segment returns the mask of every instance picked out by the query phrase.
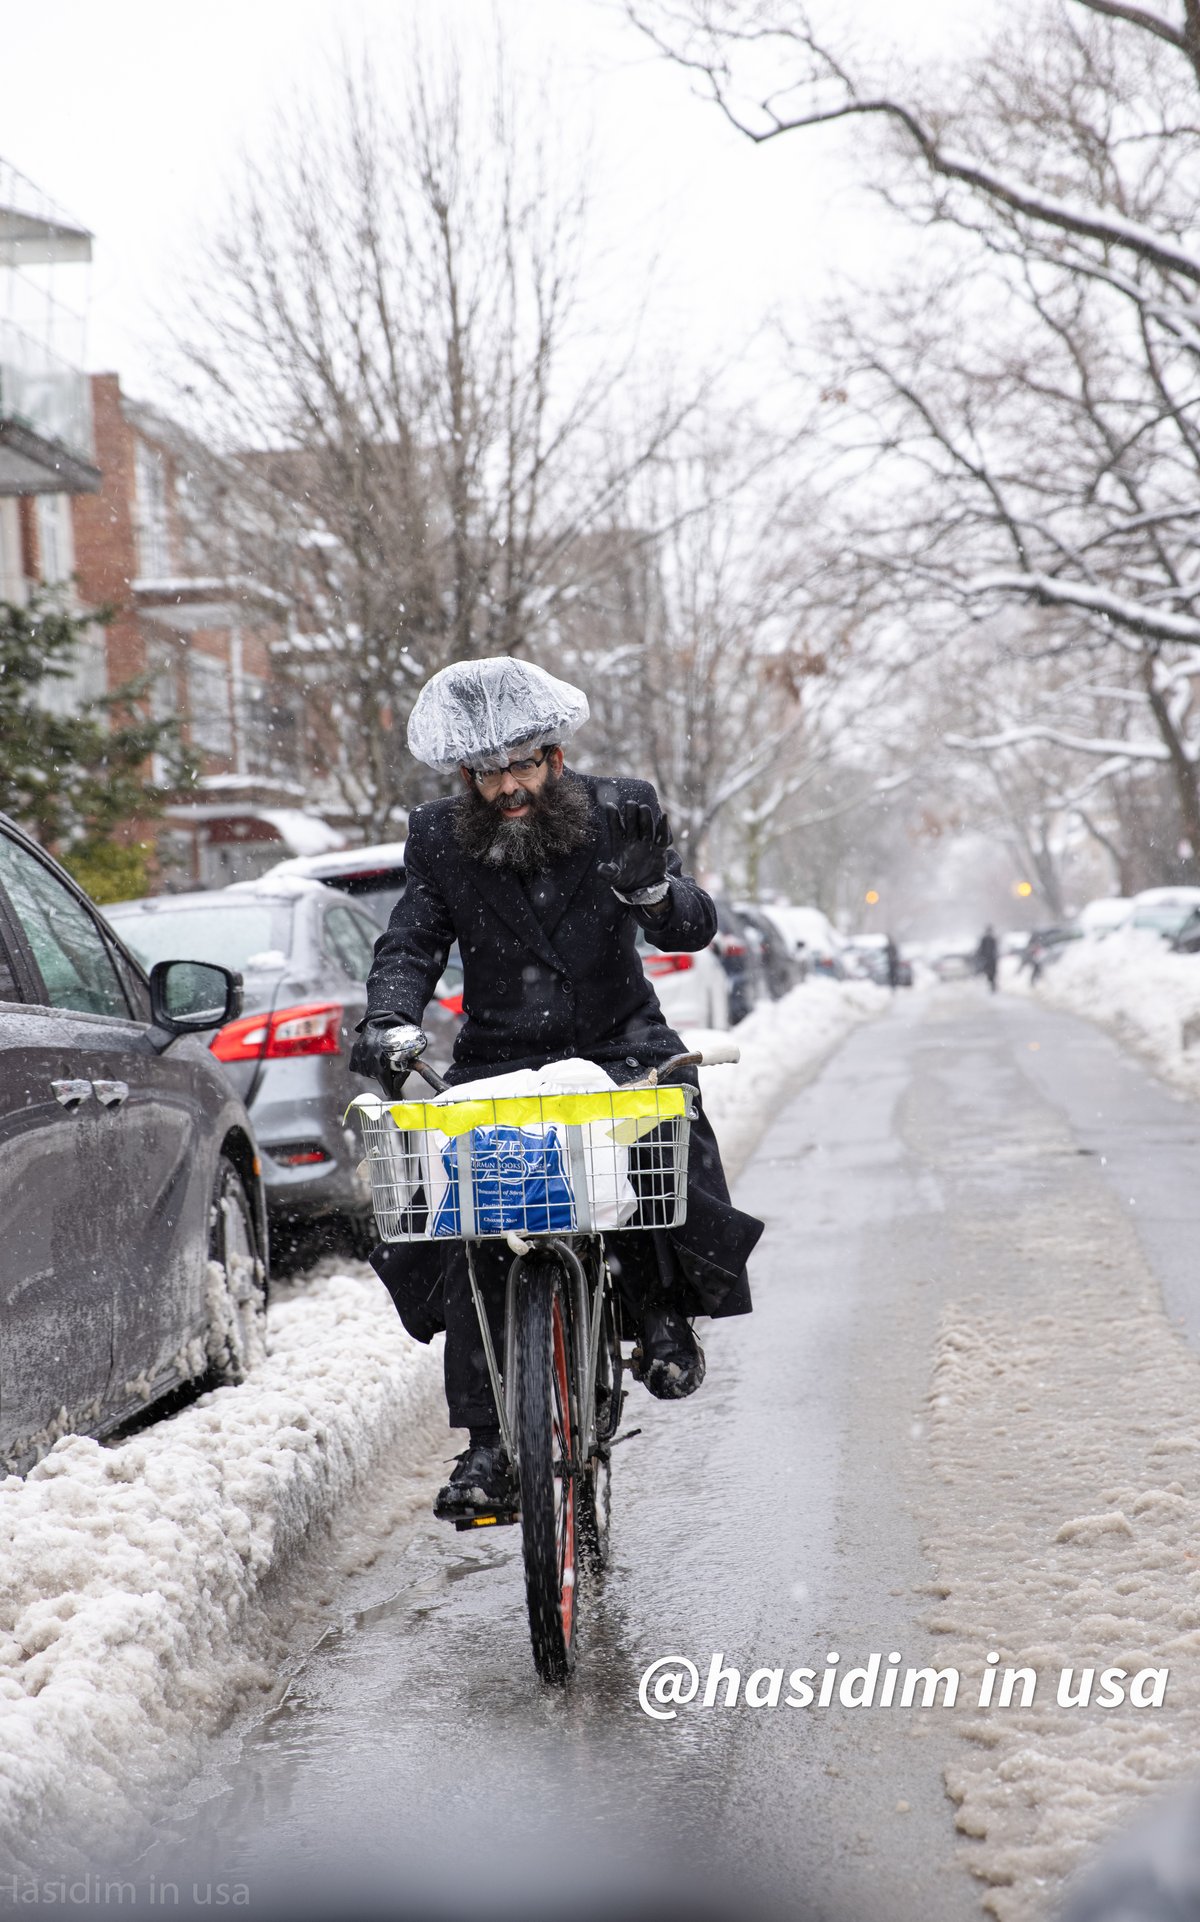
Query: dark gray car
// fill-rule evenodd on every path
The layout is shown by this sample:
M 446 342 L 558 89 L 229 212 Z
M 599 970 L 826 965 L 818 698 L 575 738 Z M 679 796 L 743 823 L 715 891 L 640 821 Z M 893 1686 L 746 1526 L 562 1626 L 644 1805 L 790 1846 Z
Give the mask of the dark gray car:
M 19 1473 L 65 1432 L 105 1434 L 184 1381 L 240 1379 L 261 1342 L 265 1295 L 266 1231 L 255 1145 L 247 1113 L 199 1034 L 241 1006 L 236 977 L 169 956 L 149 980 L 71 879 L 11 822 L 0 816 L 0 1460 Z
M 179 949 L 237 970 L 243 976 L 245 1013 L 212 1038 L 212 1048 L 250 1113 L 261 1152 L 267 1204 L 273 1223 L 290 1227 L 336 1218 L 347 1224 L 359 1245 L 375 1245 L 368 1187 L 358 1172 L 363 1150 L 345 1109 L 358 1093 L 380 1090 L 349 1071 L 348 1056 L 366 1005 L 365 982 L 380 929 L 370 912 L 338 891 L 301 878 L 266 876 L 222 890 L 151 898 L 112 908 L 111 917 L 120 934 L 145 965 Z M 459 1022 L 452 1008 L 435 999 L 425 1016 L 432 1063 L 446 1064 Z M 441 989 L 452 998 L 452 982 Z

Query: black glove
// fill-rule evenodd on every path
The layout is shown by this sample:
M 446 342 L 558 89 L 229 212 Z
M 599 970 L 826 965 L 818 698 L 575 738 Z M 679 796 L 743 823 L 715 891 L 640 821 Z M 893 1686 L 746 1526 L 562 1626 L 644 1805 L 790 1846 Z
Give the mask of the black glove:
M 671 845 L 671 829 L 666 813 L 660 813 L 656 822 L 653 808 L 646 804 L 627 803 L 623 807 L 607 802 L 605 810 L 612 841 L 614 859 L 598 864 L 598 871 L 610 884 L 619 897 L 639 905 L 649 905 L 664 898 L 669 888 L 667 873 L 668 851 Z
M 370 1019 L 363 1027 L 352 1049 L 349 1065 L 352 1072 L 378 1081 L 389 1099 L 397 1098 L 413 1063 L 427 1047 L 427 1037 L 419 1027 L 397 1015 L 389 1014 Z

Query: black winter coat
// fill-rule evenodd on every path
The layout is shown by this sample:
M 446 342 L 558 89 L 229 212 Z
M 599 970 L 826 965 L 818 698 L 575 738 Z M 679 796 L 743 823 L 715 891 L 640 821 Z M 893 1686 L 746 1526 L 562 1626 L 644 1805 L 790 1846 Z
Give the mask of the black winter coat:
M 457 937 L 462 954 L 464 1023 L 454 1049 L 455 1068 L 473 1074 L 499 1067 L 515 1070 L 575 1056 L 612 1064 L 628 1057 L 647 1066 L 682 1051 L 680 1039 L 668 1028 L 635 946 L 639 921 L 651 946 L 691 952 L 707 946 L 716 932 L 716 912 L 709 897 L 685 874 L 675 850 L 669 851 L 670 900 L 665 916 L 623 905 L 595 868 L 613 854 L 603 803 L 647 803 L 660 812 L 654 788 L 644 781 L 575 776 L 592 798 L 592 832 L 586 844 L 525 885 L 508 869 L 491 867 L 461 851 L 454 836 L 452 799 L 417 807 L 410 818 L 406 851 L 406 889 L 377 945 L 368 981 L 368 1019 L 385 1013 L 418 1023 Z
M 531 1068 L 577 1056 L 605 1065 L 618 1081 L 684 1050 L 680 1037 L 669 1028 L 636 951 L 638 923 L 652 947 L 689 952 L 705 947 L 716 933 L 716 912 L 710 897 L 685 873 L 674 849 L 668 855 L 670 893 L 667 911 L 659 916 L 622 904 L 596 867 L 614 854 L 604 803 L 659 805 L 653 786 L 641 780 L 570 775 L 583 783 L 591 798 L 591 831 L 584 845 L 527 883 L 464 853 L 454 836 L 454 801 L 441 800 L 416 808 L 409 819 L 405 890 L 377 947 L 368 980 L 368 1018 L 388 1014 L 418 1024 L 456 938 L 462 955 L 464 1021 L 448 1079 L 459 1083 L 499 1069 Z M 689 1311 L 735 1315 L 751 1308 L 744 1261 L 762 1233 L 762 1223 L 732 1207 L 711 1126 L 700 1110 L 693 1125 L 687 1221 L 676 1231 L 617 1236 L 626 1274 L 644 1269 L 647 1286 L 667 1261 L 679 1271 Z M 453 1257 L 453 1246 L 410 1244 L 381 1248 L 374 1259 L 408 1328 L 423 1340 L 439 1326 L 443 1260 Z

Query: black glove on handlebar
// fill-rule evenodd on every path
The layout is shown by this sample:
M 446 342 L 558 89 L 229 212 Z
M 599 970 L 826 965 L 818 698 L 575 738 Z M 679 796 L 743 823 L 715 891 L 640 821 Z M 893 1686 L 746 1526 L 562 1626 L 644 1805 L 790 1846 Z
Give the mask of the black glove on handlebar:
M 612 839 L 613 859 L 598 864 L 598 871 L 622 898 L 634 900 L 648 891 L 662 889 L 665 896 L 668 856 L 672 838 L 668 817 L 662 812 L 655 821 L 654 810 L 646 804 L 627 803 L 623 807 L 609 802 L 605 810 Z
M 413 1063 L 426 1048 L 427 1038 L 417 1025 L 397 1015 L 383 1015 L 365 1022 L 352 1049 L 349 1064 L 351 1071 L 379 1082 L 389 1099 L 398 1098 Z

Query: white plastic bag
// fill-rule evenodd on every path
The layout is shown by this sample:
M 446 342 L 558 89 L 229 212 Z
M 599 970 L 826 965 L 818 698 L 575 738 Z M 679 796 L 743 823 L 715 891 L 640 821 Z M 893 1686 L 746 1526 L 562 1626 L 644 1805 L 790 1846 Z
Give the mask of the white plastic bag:
M 478 1129 L 480 1227 L 483 1232 L 567 1232 L 584 1226 L 585 1214 L 590 1214 L 590 1227 L 598 1231 L 622 1227 L 636 1211 L 639 1199 L 628 1177 L 629 1148 L 618 1140 L 611 1117 L 576 1123 L 522 1118 L 519 1125 L 503 1121 Z M 454 1103 L 579 1095 L 615 1091 L 619 1086 L 594 1063 L 574 1059 L 458 1085 L 433 1100 L 432 1108 Z M 442 1235 L 462 1233 L 461 1197 L 458 1193 L 458 1137 L 431 1131 L 425 1137 L 423 1162 L 431 1235 L 440 1221 Z M 502 1156 L 509 1173 L 499 1186 L 513 1198 L 512 1210 L 498 1212 L 493 1172 Z M 577 1191 L 581 1171 L 591 1208 L 583 1211 Z M 523 1171 L 528 1171 L 527 1199 L 521 1208 Z M 573 1203 L 570 1219 L 563 1205 L 564 1187 Z

